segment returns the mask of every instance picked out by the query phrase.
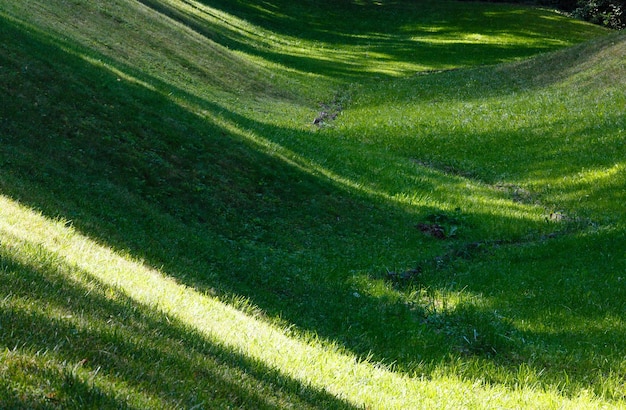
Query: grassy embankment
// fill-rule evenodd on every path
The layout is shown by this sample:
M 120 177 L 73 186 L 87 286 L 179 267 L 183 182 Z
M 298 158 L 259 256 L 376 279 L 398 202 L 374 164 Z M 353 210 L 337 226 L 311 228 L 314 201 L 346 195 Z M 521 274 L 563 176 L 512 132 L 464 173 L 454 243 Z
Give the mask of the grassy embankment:
M 544 10 L 464 2 L 316 5 L 305 2 L 263 2 L 89 1 L 2 2 L 0 33 L 0 165 L 1 325 L 0 400 L 1 407 L 322 407 L 585 407 L 623 405 L 625 372 L 624 275 L 626 269 L 624 213 L 625 153 L 625 38 Z

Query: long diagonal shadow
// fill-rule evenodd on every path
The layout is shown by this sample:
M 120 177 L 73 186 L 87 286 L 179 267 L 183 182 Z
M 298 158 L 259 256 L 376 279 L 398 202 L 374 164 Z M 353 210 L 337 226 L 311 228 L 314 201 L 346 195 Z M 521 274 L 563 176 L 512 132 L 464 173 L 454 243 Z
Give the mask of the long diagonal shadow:
M 364 254 L 361 265 L 375 265 L 376 255 L 366 255 L 378 245 L 368 238 L 368 229 L 397 229 L 388 220 L 403 223 L 411 219 L 406 210 L 378 203 L 272 157 L 229 130 L 192 114 L 160 93 L 118 81 L 116 76 L 56 47 L 50 39 L 42 39 L 23 31 L 24 47 L 12 49 L 16 54 L 34 52 L 29 72 L 10 85 L 15 89 L 1 90 L 11 103 L 0 107 L 3 144 L 0 152 L 3 168 L 0 183 L 2 192 L 42 210 L 46 215 L 70 219 L 78 230 L 115 248 L 126 251 L 201 291 L 212 291 L 223 298 L 245 296 L 264 311 L 337 343 L 365 357 L 372 352 L 374 359 L 408 365 L 422 354 L 442 363 L 457 346 L 439 329 L 434 329 L 410 306 L 363 296 L 349 300 L 354 291 L 349 277 L 355 254 Z M 210 102 L 175 89 L 178 96 L 211 113 L 252 128 L 260 125 Z M 120 69 L 158 88 L 173 89 L 170 85 L 119 64 Z M 471 330 L 477 312 L 461 312 L 450 319 Z M 78 104 L 63 100 L 60 90 L 72 88 L 84 99 Z M 47 90 L 33 88 L 43 72 L 55 81 Z M 46 58 L 63 63 L 68 72 L 47 71 Z M 337 263 L 335 272 L 314 272 L 317 267 L 328 266 L 328 258 Z M 70 118 L 52 118 L 61 107 L 74 106 L 74 111 L 60 109 Z M 27 97 L 49 95 L 35 107 Z M 144 128 L 159 117 L 162 129 Z M 106 115 L 95 118 L 92 113 L 97 105 Z M 44 138 L 32 131 L 44 128 L 50 133 Z M 327 244 L 330 235 L 347 238 Z M 499 323 L 504 333 L 513 330 L 505 323 Z M 149 113 L 146 107 L 159 108 L 159 115 Z M 279 237 L 267 233 L 274 231 L 290 233 Z M 503 350 L 514 347 L 499 339 Z M 7 25 L 4 30 L 20 31 L 19 27 Z M 32 114 L 48 109 L 47 117 Z M 350 231 L 361 224 L 358 232 Z
M 537 16 L 546 12 L 531 8 L 514 9 L 501 5 L 493 5 L 482 13 L 476 13 L 472 6 L 454 3 L 454 11 L 446 10 L 439 21 L 433 22 L 431 14 L 442 13 L 442 7 L 412 2 L 394 2 L 376 5 L 360 5 L 355 2 L 334 3 L 310 8 L 294 6 L 282 1 L 268 2 L 199 2 L 193 5 L 185 2 L 175 5 L 153 0 L 138 0 L 145 6 L 185 26 L 211 40 L 235 50 L 298 70 L 349 80 L 374 74 L 380 77 L 411 73 L 425 69 L 441 69 L 515 60 L 562 47 L 562 42 L 547 43 L 542 33 L 552 27 L 548 21 Z M 476 21 L 484 21 L 483 13 L 495 15 L 490 25 L 478 25 Z M 577 23 L 560 16 L 552 16 L 564 25 Z M 490 42 L 478 42 L 465 39 L 471 37 L 493 38 Z M 304 51 L 299 45 L 301 41 L 307 41 L 313 49 Z M 519 18 L 526 18 L 530 26 L 518 26 Z M 354 21 L 375 22 L 364 27 Z M 508 35 L 500 41 L 496 40 L 504 31 Z M 351 19 L 337 18 L 342 15 L 354 15 Z M 286 43 L 276 48 L 272 41 Z M 271 40 L 276 33 L 282 40 Z M 303 23 L 309 26 L 306 31 L 302 30 Z M 256 29 L 249 29 L 249 20 Z M 537 43 L 536 38 L 543 38 L 543 42 Z
M 146 260 L 153 266 L 162 266 L 165 272 L 201 290 L 215 292 L 223 297 L 243 295 L 272 316 L 279 316 L 301 328 L 338 342 L 361 355 L 406 364 L 423 354 L 446 357 L 444 336 L 429 331 L 420 314 L 405 304 L 366 297 L 355 299 L 349 272 L 357 267 L 376 265 L 378 242 L 367 232 L 384 229 L 391 235 L 398 227 L 389 220 L 408 226 L 412 216 L 400 207 L 374 205 L 370 198 L 259 152 L 256 146 L 231 134 L 230 130 L 211 125 L 155 92 L 130 83 L 120 90 L 116 77 L 58 50 L 55 59 L 78 67 L 87 78 L 96 78 L 106 89 L 96 87 L 98 98 L 93 105 L 119 108 L 107 111 L 107 119 L 93 131 L 97 137 L 75 135 L 62 124 L 51 124 L 50 130 L 61 143 L 50 146 L 50 142 L 16 134 L 9 141 L 19 154 L 10 160 L 12 172 L 3 180 L 3 191 L 39 208 L 46 206 L 45 212 L 53 216 L 61 214 L 84 233 Z M 177 119 L 171 127 L 163 120 L 163 131 L 176 135 L 178 146 L 167 145 L 165 136 L 145 133 L 142 123 L 133 124 L 132 118 L 146 116 L 145 106 L 157 105 L 166 118 Z M 237 114 L 225 112 L 224 108 L 178 90 L 174 92 L 209 112 L 217 112 L 232 122 L 248 127 L 261 126 Z M 425 351 L 416 353 L 397 333 L 411 335 L 416 329 L 429 333 L 432 340 L 416 341 Z M 56 87 L 65 88 L 81 78 L 58 78 Z M 86 114 L 78 109 L 67 123 L 80 123 Z M 155 79 L 144 75 L 140 81 L 173 90 Z M 189 135 L 181 136 L 179 124 L 192 124 Z M 412 232 L 417 244 L 427 247 L 416 232 Z M 128 97 L 126 102 L 114 94 L 121 91 Z M 327 234 L 333 234 L 339 241 L 329 243 Z M 88 110 L 90 103 L 87 95 L 82 109 Z M 290 232 L 277 237 L 271 231 Z M 116 84 L 113 92 L 107 91 L 108 84 Z M 329 260 L 333 261 L 334 269 L 328 273 Z
M 59 369 L 59 374 L 43 367 L 31 369 L 30 379 L 49 385 L 48 396 L 62 401 L 77 397 L 90 407 L 128 408 L 129 404 L 117 388 L 121 384 L 127 389 L 167 407 L 174 405 L 189 408 L 200 405 L 240 406 L 244 408 L 281 408 L 283 403 L 300 408 L 352 408 L 349 404 L 326 393 L 304 385 L 259 362 L 218 344 L 172 317 L 168 317 L 152 308 L 140 304 L 76 267 L 65 264 L 63 260 L 43 249 L 33 250 L 38 259 L 25 264 L 5 249 L 0 250 L 0 293 L 6 295 L 0 308 L 0 322 L 3 326 L 0 336 L 0 344 L 11 350 L 11 356 L 21 355 L 29 357 L 28 361 L 51 360 Z M 0 406 L 8 408 L 23 402 L 23 397 L 13 397 L 9 393 L 0 396 Z M 114 383 L 106 383 L 107 379 L 115 379 Z M 26 308 L 22 300 L 29 300 Z

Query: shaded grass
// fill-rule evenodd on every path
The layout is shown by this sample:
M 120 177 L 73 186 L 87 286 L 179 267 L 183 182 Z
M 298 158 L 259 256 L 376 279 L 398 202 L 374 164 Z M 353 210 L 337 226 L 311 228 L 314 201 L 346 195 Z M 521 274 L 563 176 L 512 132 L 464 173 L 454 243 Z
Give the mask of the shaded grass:
M 123 257 L 77 233 L 64 221 L 51 221 L 8 199 L 2 198 L 0 211 L 2 216 L 0 229 L 5 250 L 17 249 L 21 259 L 37 262 L 38 258 L 31 250 L 51 256 L 59 274 L 63 263 L 74 271 L 87 273 L 92 285 L 94 278 L 116 288 L 105 289 L 107 299 L 116 298 L 117 292 L 123 290 L 136 304 L 151 306 L 157 315 L 167 314 L 168 328 L 171 323 L 168 318 L 178 319 L 218 344 L 234 349 L 249 357 L 258 359 L 263 363 L 308 384 L 320 387 L 353 403 L 368 407 L 393 408 L 481 406 L 497 397 L 496 406 L 518 407 L 524 405 L 567 408 L 594 407 L 603 405 L 584 393 L 578 393 L 572 398 L 563 397 L 554 389 L 538 389 L 532 370 L 523 366 L 519 372 L 528 384 L 522 387 L 486 384 L 482 381 L 460 379 L 446 372 L 452 369 L 455 373 L 471 369 L 483 371 L 490 367 L 483 363 L 463 360 L 458 368 L 453 361 L 441 369 L 432 371 L 429 377 L 412 378 L 344 353 L 336 347 L 313 339 L 304 340 L 290 331 L 277 328 L 199 293 L 128 257 Z M 475 307 L 459 309 L 459 318 L 476 317 Z M 125 386 L 107 384 L 113 395 L 125 392 Z M 159 366 L 172 363 L 165 357 L 157 355 Z M 235 403 L 245 393 L 241 392 L 235 397 L 229 396 L 229 403 Z M 151 372 L 143 373 L 137 378 L 139 383 Z M 45 314 L 55 320 L 56 311 L 50 311 Z M 40 262 L 37 267 L 40 273 L 46 269 Z M 142 332 L 138 339 L 143 340 L 147 335 Z M 142 400 L 134 395 L 127 400 Z M 142 347 L 152 352 L 149 344 Z M 63 319 L 73 319 L 66 314 Z M 62 340 L 72 341 L 70 336 Z M 72 272 L 63 272 L 65 277 Z M 32 305 L 31 310 L 40 310 Z M 148 334 L 148 340 L 155 335 Z M 161 376 L 160 381 L 168 381 Z
M 346 1 L 292 2 L 278 0 L 274 1 L 230 2 L 226 1 L 198 2 L 206 7 L 181 11 L 182 7 L 175 3 L 145 2 L 153 5 L 157 4 L 184 23 L 205 19 L 213 24 L 199 23 L 200 30 L 209 30 L 208 35 L 237 50 L 307 72 L 312 71 L 330 77 L 362 77 L 364 73 L 385 76 L 400 75 L 426 69 L 438 69 L 506 61 L 524 57 L 582 40 L 600 31 L 547 10 L 484 3 L 480 8 L 455 1 L 400 1 L 375 3 Z
M 626 259 L 622 249 L 614 245 L 624 243 L 623 229 L 612 229 L 609 231 L 570 236 L 544 245 L 530 245 L 515 249 L 502 250 L 491 260 L 472 264 L 464 263 L 458 267 L 453 280 L 470 292 L 476 292 L 495 302 L 484 314 L 496 312 L 515 328 L 521 340 L 517 351 L 505 352 L 504 356 L 513 355 L 506 360 L 517 360 L 521 354 L 531 359 L 534 367 L 542 370 L 542 380 L 555 384 L 561 383 L 565 391 L 575 391 L 589 387 L 596 394 L 617 400 L 624 401 L 623 365 L 620 351 L 623 343 L 624 325 L 622 314 L 624 310 L 623 279 Z M 563 380 L 564 373 L 568 375 L 567 381 Z M 589 264 L 589 258 L 595 261 Z
M 1 263 L 4 296 L 0 318 L 3 328 L 1 343 L 8 348 L 3 352 L 1 406 L 7 408 L 171 408 L 208 406 L 216 408 L 349 408 L 346 403 L 289 380 L 261 364 L 222 347 L 207 339 L 189 326 L 150 308 L 142 307 L 118 289 L 107 285 L 41 246 L 24 243 L 3 235 L 3 250 Z
M 524 202 L 540 202 L 549 207 L 567 206 L 568 211 L 591 215 L 577 201 L 594 192 L 599 193 L 584 203 L 600 211 L 595 205 L 611 197 L 611 192 L 620 192 L 622 160 L 625 154 L 623 141 L 625 96 L 623 92 L 623 58 L 625 50 L 623 36 L 608 36 L 593 46 L 582 47 L 495 69 L 477 69 L 383 83 L 354 103 L 354 111 L 344 112 L 345 127 L 337 131 L 337 135 L 356 135 L 359 141 L 368 141 L 377 146 L 383 145 L 397 155 L 412 158 L 419 164 L 464 176 L 498 186 L 517 186 L 526 190 Z M 620 208 L 615 202 L 604 209 L 606 213 Z M 600 180 L 605 180 L 610 188 L 603 189 Z M 541 75 L 530 76 L 541 67 Z M 594 70 L 587 71 L 583 68 L 592 66 Z M 557 187 L 564 189 L 560 197 Z
M 444 73 L 348 85 L 364 67 L 348 70 L 339 59 L 318 65 L 314 58 L 278 61 L 296 70 L 281 72 L 272 55 L 289 55 L 289 45 L 258 52 L 238 45 L 225 30 L 220 38 L 240 53 L 232 53 L 179 16 L 195 33 L 139 6 L 137 21 L 130 21 L 126 2 L 114 2 L 105 7 L 78 2 L 84 9 L 67 8 L 54 3 L 38 4 L 30 22 L 65 35 L 66 41 L 6 18 L 2 25 L 2 94 L 11 104 L 2 105 L 2 192 L 70 222 L 78 230 L 163 271 L 186 284 L 270 322 L 293 327 L 293 340 L 318 337 L 362 358 L 382 362 L 396 371 L 437 380 L 460 377 L 478 385 L 504 386 L 510 400 L 518 400 L 516 385 L 537 394 L 548 390 L 546 404 L 561 400 L 560 392 L 576 398 L 588 387 L 605 400 L 622 400 L 619 383 L 624 362 L 615 348 L 592 345 L 597 355 L 581 362 L 591 339 L 581 332 L 599 321 L 609 336 L 599 340 L 618 346 L 622 323 L 596 311 L 588 318 L 562 313 L 580 296 L 597 305 L 608 293 L 621 300 L 616 276 L 603 285 L 583 274 L 598 256 L 610 253 L 610 243 L 624 243 L 621 204 L 623 179 L 619 148 L 610 155 L 588 154 L 603 146 L 582 139 L 557 162 L 537 161 L 531 171 L 525 158 L 550 159 L 551 152 L 530 136 L 542 124 L 559 139 L 588 132 L 619 144 L 623 130 L 619 108 L 619 83 L 596 82 L 619 67 L 619 59 L 606 58 L 624 47 L 620 37 L 595 44 L 603 51 L 594 58 L 591 46 L 525 63 Z M 243 386 L 224 383 L 208 402 L 225 405 L 229 400 L 251 406 L 256 401 L 286 405 L 319 398 L 314 390 L 301 399 L 299 383 L 280 376 L 294 369 L 281 368 L 268 378 L 288 385 L 284 398 L 249 393 L 267 382 L 262 375 Z M 130 391 L 141 407 L 175 402 L 188 394 L 194 377 L 183 369 L 196 358 L 169 357 L 170 336 L 156 339 L 151 355 L 178 369 L 164 384 L 187 379 L 170 400 L 120 386 L 106 391 Z M 562 281 L 528 289 L 546 294 L 528 309 L 521 309 L 526 300 L 519 298 L 519 278 L 530 271 L 533 285 L 561 269 L 558 277 L 603 290 L 585 295 L 577 283 L 560 295 Z M 320 129 L 309 125 L 315 114 L 315 100 L 338 92 L 349 103 L 332 126 Z M 84 387 L 93 401 L 112 408 L 124 401 L 87 383 L 62 398 L 71 405 Z M 535 77 L 536 67 L 571 61 L 567 66 L 596 60 L 580 70 L 588 88 L 571 87 L 578 73 L 562 74 L 562 64 Z M 425 236 L 414 226 L 421 222 L 446 224 L 451 237 L 444 241 Z M 609 200 L 584 209 L 568 198 L 573 188 Z M 595 266 L 592 274 L 623 271 L 623 259 L 619 251 Z M 31 348 L 19 354 L 12 372 L 20 377 L 21 360 L 36 353 L 47 334 L 35 334 Z M 140 356 L 128 371 L 140 384 L 158 382 L 159 376 L 140 377 L 138 368 L 149 358 Z M 404 283 L 390 280 L 388 271 L 405 272 L 420 267 L 421 274 Z M 464 64 L 493 63 L 512 56 L 491 51 Z M 554 337 L 539 326 L 546 315 L 554 328 L 565 317 L 573 326 L 558 328 Z M 580 257 L 569 265 L 548 256 L 570 249 Z M 563 178 L 581 170 L 576 160 L 593 169 L 571 185 Z M 234 358 L 232 372 L 250 372 L 246 357 Z M 604 107 L 602 117 L 583 111 L 594 99 Z M 53 373 L 69 371 L 61 359 L 44 366 Z M 405 69 L 396 55 L 388 65 L 394 76 Z M 551 117 L 537 115 L 555 109 L 563 120 L 555 126 Z M 126 36 L 149 23 L 159 23 L 155 30 Z M 568 219 L 549 219 L 550 213 L 563 208 Z M 565 181 L 556 192 L 542 178 Z M 590 75 L 603 59 L 615 65 Z M 559 101 L 575 99 L 572 116 Z M 555 48 L 577 39 L 568 31 Z M 230 355 L 205 345 L 200 353 Z M 345 31 L 373 36 L 366 26 Z M 10 316 L 29 324 L 20 311 L 20 304 Z M 32 321 L 40 324 L 48 313 L 35 312 Z M 208 18 L 195 17 L 193 23 L 207 28 Z M 75 16 L 94 13 L 86 26 Z M 332 407 L 345 404 L 319 393 Z M 28 271 L 8 260 L 7 270 Z M 525 138 L 528 150 L 521 155 L 518 142 Z M 112 33 L 103 44 L 94 33 Z M 221 363 L 208 363 L 207 368 L 222 372 Z M 246 25 L 232 9 L 231 21 Z M 189 335 L 188 328 L 175 328 L 174 334 Z M 15 14 L 23 5 L 17 3 L 7 9 Z M 503 121 L 503 109 L 517 114 Z M 54 268 L 46 267 L 24 274 L 39 274 Z M 72 328 L 61 327 L 58 334 L 71 334 Z M 319 33 L 310 35 L 311 41 L 323 41 Z M 156 315 L 156 334 L 164 317 Z M 264 33 L 258 26 L 246 26 L 255 33 Z M 181 42 L 168 43 L 166 32 Z M 498 282 L 499 275 L 510 277 L 510 282 Z M 33 403 L 46 391 L 36 390 Z M 100 337 L 93 346 L 108 345 Z M 486 42 L 477 36 L 465 42 Z M 69 389 L 58 383 L 52 391 Z M 36 384 L 46 384 L 47 372 Z M 526 259 L 538 260 L 529 269 Z M 261 375 L 270 372 L 259 363 Z M 593 192 L 598 180 L 606 182 Z M 392 40 L 382 43 L 397 49 Z
M 392 218 L 404 226 L 405 234 L 394 240 L 396 225 L 389 226 L 386 247 L 393 249 L 408 237 L 419 244 L 420 238 L 410 225 L 411 219 L 390 208 L 373 205 L 340 192 L 337 188 L 254 150 L 248 143 L 220 128 L 207 128 L 202 121 L 153 94 L 130 85 L 123 95 L 99 93 L 107 106 L 113 107 L 109 119 L 94 118 L 93 128 L 71 138 L 56 136 L 67 131 L 61 122 L 58 130 L 49 127 L 50 138 L 61 138 L 66 144 L 52 147 L 46 140 L 27 138 L 34 132 L 27 128 L 9 128 L 7 145 L 15 148 L 3 158 L 13 171 L 2 175 L 3 190 L 17 196 L 23 201 L 37 203 L 50 214 L 63 207 L 65 217 L 81 230 L 105 238 L 119 249 L 147 259 L 153 266 L 164 266 L 177 277 L 228 298 L 230 294 L 254 296 L 254 303 L 262 306 L 270 315 L 282 315 L 306 329 L 337 337 L 339 331 L 351 325 L 353 315 L 366 319 L 369 307 L 355 311 L 343 302 L 352 294 L 349 270 L 372 265 L 381 252 L 379 238 L 371 235 Z M 173 126 L 162 125 L 159 132 L 150 126 L 151 118 L 142 118 L 144 107 L 155 103 L 161 115 L 171 110 Z M 86 68 L 83 79 L 102 78 L 101 70 L 93 70 L 64 53 L 57 54 L 49 47 L 42 56 Z M 369 342 L 361 334 L 364 324 L 344 336 L 366 354 L 370 349 Z M 117 127 L 108 125 L 122 123 L 138 132 L 116 136 Z M 70 124 L 80 123 L 85 112 L 73 111 L 76 117 L 67 119 Z M 181 142 L 181 127 L 188 127 L 194 131 Z M 357 252 L 365 246 L 372 250 L 368 260 Z M 63 84 L 60 75 L 56 82 L 66 91 L 73 83 Z M 75 80 L 78 66 L 65 71 Z M 85 96 L 92 95 L 90 81 L 86 80 Z M 97 128 L 98 135 L 112 136 L 94 140 L 90 137 Z M 31 62 L 30 72 L 37 73 L 37 63 Z M 171 145 L 158 146 L 156 141 L 166 143 L 172 135 Z M 18 125 L 23 121 L 17 115 L 11 117 Z M 44 167 L 40 155 L 51 159 Z M 115 76 L 105 81 L 117 84 Z M 27 84 L 21 84 L 22 92 L 29 88 Z M 408 243 L 409 256 L 414 245 Z M 24 186 L 40 188 L 23 190 Z M 323 296 L 325 304 L 317 303 Z

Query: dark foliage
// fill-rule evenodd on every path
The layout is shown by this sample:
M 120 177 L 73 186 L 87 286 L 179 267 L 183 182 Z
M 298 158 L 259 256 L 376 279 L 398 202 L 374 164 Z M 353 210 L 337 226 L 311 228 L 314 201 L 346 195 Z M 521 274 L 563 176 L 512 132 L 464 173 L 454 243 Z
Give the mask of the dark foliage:
M 575 17 L 600 25 L 614 29 L 622 29 L 626 27 L 626 0 L 480 0 L 497 3 L 516 3 L 554 7 L 564 11 L 570 13 Z
M 579 18 L 601 25 L 615 29 L 622 29 L 626 27 L 626 1 L 622 0 L 582 0 L 578 2 L 578 7 L 573 11 L 573 15 Z

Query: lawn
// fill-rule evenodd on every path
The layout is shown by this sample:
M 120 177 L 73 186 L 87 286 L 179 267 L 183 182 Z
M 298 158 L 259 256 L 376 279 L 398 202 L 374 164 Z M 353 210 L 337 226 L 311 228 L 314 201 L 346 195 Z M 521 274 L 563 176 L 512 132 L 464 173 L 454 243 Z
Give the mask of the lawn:
M 623 206 L 626 183 L 626 38 L 546 9 L 488 3 L 445 1 L 300 1 L 55 0 L 20 2 L 0 1 L 0 408 L 624 408 L 626 401 L 626 288 L 626 217 Z

